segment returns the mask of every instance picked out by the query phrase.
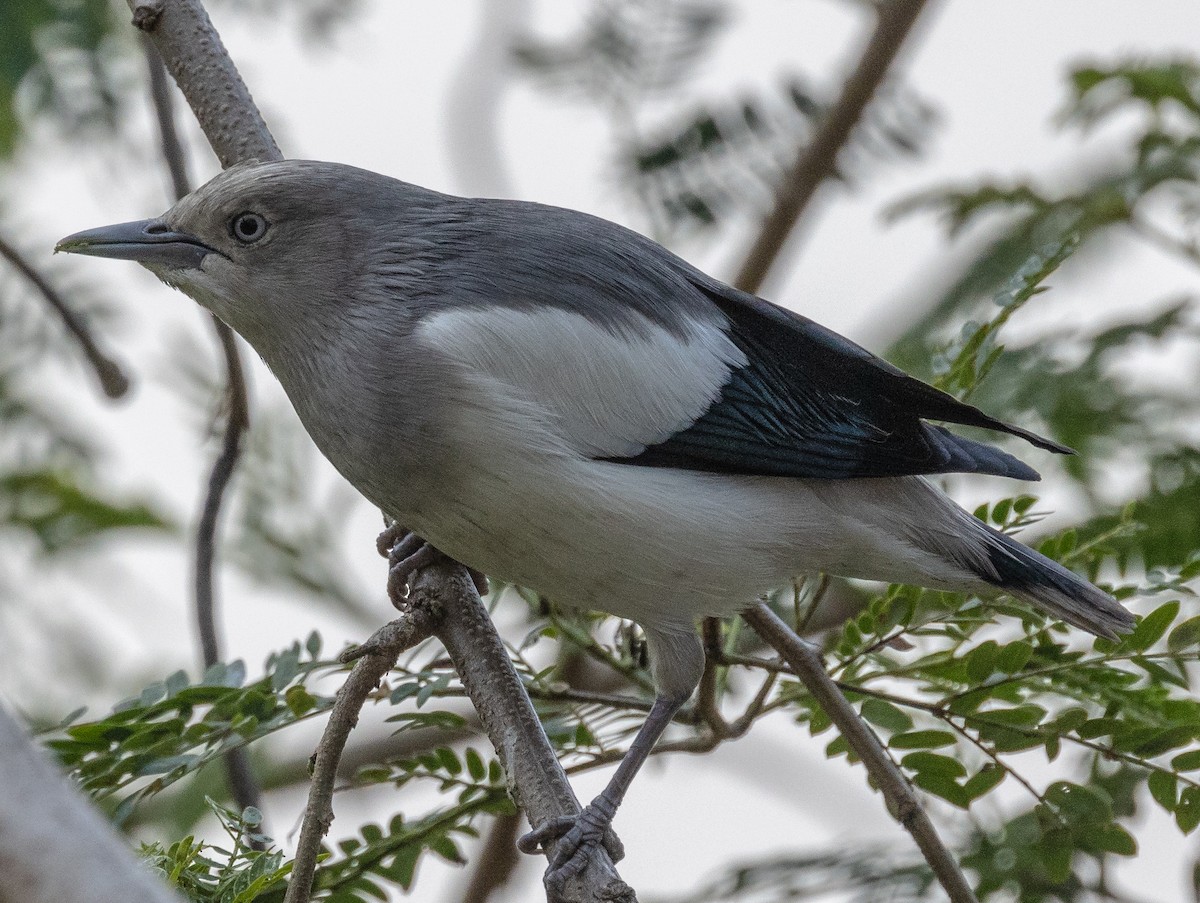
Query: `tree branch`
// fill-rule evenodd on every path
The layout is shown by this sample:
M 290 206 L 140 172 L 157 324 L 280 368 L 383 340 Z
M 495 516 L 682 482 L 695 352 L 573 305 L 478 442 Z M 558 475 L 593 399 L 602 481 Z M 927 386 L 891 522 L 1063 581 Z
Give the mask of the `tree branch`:
M 439 563 L 421 571 L 410 589 L 410 598 L 432 593 L 440 599 L 445 614 L 435 634 L 443 643 L 505 770 L 511 795 L 533 825 L 564 815 L 576 815 L 582 810 L 511 661 L 464 567 Z M 584 872 L 568 881 L 555 903 L 602 901 L 609 903 L 635 903 L 635 892 L 621 880 L 602 844 L 597 846 Z M 546 856 L 553 858 L 554 843 Z
M 332 801 L 341 756 L 350 733 L 357 723 L 361 709 L 370 693 L 377 688 L 384 675 L 393 667 L 399 655 L 430 636 L 440 616 L 436 597 L 426 596 L 412 601 L 407 612 L 378 630 L 366 643 L 342 656 L 344 662 L 357 658 L 357 663 L 338 693 L 322 738 L 314 754 L 310 787 L 299 840 L 284 903 L 308 903 L 322 840 L 328 831 L 333 818 Z
M 777 191 L 775 206 L 764 222 L 733 283 L 739 288 L 750 293 L 757 293 L 770 269 L 821 184 L 836 173 L 837 158 L 878 87 L 882 83 L 927 0 L 878 0 L 875 30 L 864 49 L 854 70 L 846 80 L 840 97 L 824 118 L 816 134 L 801 152 Z
M 775 207 L 764 222 L 734 282 L 743 291 L 756 293 L 821 184 L 835 173 L 839 154 L 911 32 L 927 0 L 878 0 L 876 27 L 835 105 L 831 108 L 814 138 L 800 153 L 778 189 Z M 952 854 L 946 848 L 905 778 L 870 727 L 862 720 L 827 673 L 820 652 L 793 631 L 766 606 L 760 603 L 742 614 L 745 620 L 784 658 L 860 758 L 887 801 L 888 809 L 913 837 L 953 903 L 977 903 L 976 897 Z
M 84 322 L 71 308 L 67 302 L 41 274 L 13 245 L 0 238 L 0 253 L 43 297 L 59 316 L 64 325 L 77 342 L 96 375 L 102 389 L 109 398 L 116 399 L 125 395 L 129 388 L 130 383 L 120 366 L 101 351 Z
M 131 852 L 127 844 L 81 794 L 64 779 L 8 713 L 0 707 L 0 760 L 3 764 L 3 778 L 0 782 L 0 903 L 181 903 L 181 898 L 169 890 Z
M 149 36 L 170 73 L 182 91 L 223 168 L 245 162 L 283 159 L 282 155 L 200 0 L 127 0 L 133 15 L 133 24 Z
M 507 883 L 519 862 L 519 854 L 516 844 L 520 829 L 520 818 L 518 814 L 494 816 L 486 834 L 483 846 L 476 859 L 470 879 L 461 899 L 461 903 L 487 903 L 496 891 Z
M 953 855 L 944 845 L 905 777 L 890 757 L 879 739 L 846 699 L 826 671 L 821 654 L 816 647 L 797 636 L 788 625 L 764 604 L 760 603 L 742 613 L 748 624 L 789 663 L 798 678 L 833 722 L 865 766 L 874 783 L 883 793 L 888 809 L 912 836 L 953 903 L 979 903 Z
M 221 451 L 211 469 L 197 530 L 195 545 L 194 605 L 203 664 L 206 669 L 222 659 L 215 609 L 214 577 L 218 518 L 225 494 L 240 457 L 243 437 L 249 426 L 249 401 L 243 369 L 234 333 L 214 315 L 211 319 L 225 361 L 228 414 Z M 153 105 L 159 127 L 162 153 L 171 181 L 176 201 L 190 192 L 184 149 L 175 125 L 173 99 L 162 59 L 148 37 L 143 33 L 142 44 L 147 67 Z M 244 748 L 229 750 L 224 761 L 231 794 L 240 811 L 250 807 L 261 808 L 261 792 Z M 261 849 L 261 842 L 253 841 L 251 845 Z

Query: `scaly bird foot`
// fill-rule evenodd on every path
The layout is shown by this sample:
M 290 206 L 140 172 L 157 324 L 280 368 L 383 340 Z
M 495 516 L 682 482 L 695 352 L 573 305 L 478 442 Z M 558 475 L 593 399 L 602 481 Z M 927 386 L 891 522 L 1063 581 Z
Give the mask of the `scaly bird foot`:
M 420 569 L 441 557 L 448 557 L 417 535 L 397 524 L 392 524 L 377 537 L 377 551 L 390 562 L 387 585 L 389 597 L 395 607 L 402 610 L 406 607 L 410 578 Z M 488 584 L 486 576 L 472 568 L 467 568 L 473 583 L 481 596 L 488 592 Z
M 610 826 L 616 808 L 607 805 L 603 799 L 597 798 L 577 816 L 561 816 L 544 822 L 518 840 L 518 847 L 523 853 L 536 854 L 557 840 L 557 845 L 544 877 L 544 883 L 549 890 L 560 889 L 567 880 L 579 874 L 586 866 L 592 852 L 598 846 L 603 846 L 614 863 L 625 857 L 623 845 Z

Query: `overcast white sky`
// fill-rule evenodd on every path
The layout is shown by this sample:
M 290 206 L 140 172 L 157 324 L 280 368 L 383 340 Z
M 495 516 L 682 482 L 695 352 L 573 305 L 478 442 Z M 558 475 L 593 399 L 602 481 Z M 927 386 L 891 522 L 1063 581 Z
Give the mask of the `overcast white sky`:
M 586 4 L 495 0 L 486 26 L 482 3 L 402 3 L 374 0 L 323 49 L 304 45 L 288 26 L 233 18 L 220 6 L 213 17 L 288 156 L 340 160 L 449 192 L 511 195 L 567 206 L 641 225 L 610 186 L 611 132 L 606 114 L 533 88 L 523 79 L 501 83 L 493 64 L 503 58 L 502 21 L 529 21 L 543 34 L 569 34 Z M 933 5 L 907 55 L 909 83 L 941 113 L 941 125 L 921 162 L 893 166 L 809 226 L 801 256 L 776 271 L 763 293 L 869 345 L 891 334 L 887 321 L 898 303 L 915 303 L 949 252 L 939 226 L 926 215 L 884 228 L 878 213 L 886 203 L 921 187 L 985 175 L 1060 175 L 1078 147 L 1077 135 L 1052 126 L 1064 99 L 1064 73 L 1074 61 L 1171 52 L 1200 54 L 1200 4 L 1193 0 L 960 0 Z M 908 842 L 882 816 L 860 773 L 823 759 L 824 740 L 808 743 L 784 723 L 707 757 L 655 762 L 635 787 L 616 822 L 630 855 L 621 872 L 645 899 L 691 886 L 718 865 L 740 856 L 880 838 Z M 132 266 L 76 260 L 73 270 L 101 283 L 119 311 L 109 343 L 134 369 L 139 391 L 117 408 L 91 402 L 84 381 L 60 387 L 60 406 L 86 430 L 98 432 L 110 448 L 104 469 L 130 489 L 163 498 L 184 524 L 190 522 L 211 451 L 197 442 L 200 429 L 163 383 L 185 335 L 205 348 L 205 324 L 190 303 Z M 175 628 L 187 612 L 188 562 L 164 543 L 137 543 L 110 560 L 98 555 L 86 575 L 54 575 L 39 592 L 46 602 L 29 626 L 28 647 L 39 663 L 70 671 L 86 651 L 65 649 L 49 634 L 62 598 L 77 600 L 69 609 L 118 653 L 91 667 L 132 687 L 194 661 L 195 654 Z M 683 105 L 775 88 L 785 74 L 800 71 L 831 87 L 862 32 L 854 4 L 830 0 L 734 3 L 732 23 Z M 157 214 L 169 203 L 151 146 L 65 155 L 48 137 L 22 159 L 20 187 L 6 201 L 12 219 L 36 228 L 50 268 L 70 265 L 47 257 L 54 238 L 81 228 Z M 1129 245 L 1084 278 L 1061 277 L 1040 316 L 1083 324 L 1197 289 L 1197 273 L 1155 252 Z M 229 574 L 222 580 L 228 657 L 245 657 L 253 669 L 266 653 L 319 626 L 333 647 L 361 632 Z M 1156 811 L 1138 859 L 1121 867 L 1119 879 L 1140 898 L 1174 903 L 1185 899 L 1185 866 L 1196 853 Z M 376 515 L 364 503 L 352 519 L 353 562 L 385 615 L 381 564 L 372 553 Z M 717 275 L 730 276 L 750 235 L 744 228 L 681 251 Z M 451 869 L 425 863 L 418 898 L 441 899 L 463 879 Z M 0 663 L 0 690 L 15 699 L 36 682 L 32 667 Z M 294 797 L 268 807 L 277 834 L 287 830 L 302 801 Z M 260 404 L 282 403 L 270 376 L 258 367 L 254 378 Z M 512 901 L 532 899 L 541 865 L 529 862 Z M 215 163 L 194 140 L 196 179 L 215 173 Z M 598 773 L 576 781 L 580 798 L 590 798 L 608 776 Z M 357 801 L 339 807 L 342 829 L 355 824 Z M 78 601 L 94 599 L 96 583 L 111 586 L 99 608 Z M 69 678 L 62 692 L 64 705 L 79 690 Z M 1052 776 L 1029 756 L 1031 773 Z M 492 124 L 471 116 L 492 109 Z M 322 470 L 321 491 L 336 479 Z

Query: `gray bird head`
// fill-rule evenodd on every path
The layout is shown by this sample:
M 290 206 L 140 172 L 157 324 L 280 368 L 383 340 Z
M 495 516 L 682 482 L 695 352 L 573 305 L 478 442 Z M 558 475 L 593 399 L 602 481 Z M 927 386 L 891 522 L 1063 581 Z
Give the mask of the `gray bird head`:
M 410 215 L 420 219 L 452 199 L 369 171 L 337 164 L 292 160 L 233 166 L 184 198 L 160 217 L 79 232 L 60 241 L 55 250 L 137 261 L 220 317 L 260 349 L 290 323 L 303 322 L 308 330 L 346 316 L 350 306 L 376 301 L 378 281 L 364 278 L 390 266 L 385 257 L 406 256 L 405 226 Z

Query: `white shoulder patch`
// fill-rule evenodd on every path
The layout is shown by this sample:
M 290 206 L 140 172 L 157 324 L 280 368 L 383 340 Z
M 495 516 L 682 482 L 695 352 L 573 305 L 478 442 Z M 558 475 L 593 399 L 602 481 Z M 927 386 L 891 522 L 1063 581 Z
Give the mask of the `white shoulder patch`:
M 746 364 L 746 357 L 716 325 L 691 321 L 687 340 L 679 338 L 646 319 L 635 334 L 618 335 L 580 314 L 555 308 L 531 311 L 494 307 L 452 309 L 429 316 L 416 328 L 414 337 L 472 373 L 505 386 L 518 398 L 543 409 L 571 447 L 590 457 L 628 457 L 689 427 L 716 400 L 732 368 Z

